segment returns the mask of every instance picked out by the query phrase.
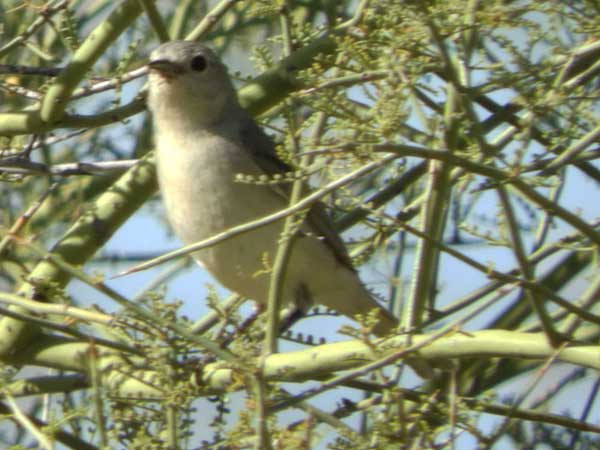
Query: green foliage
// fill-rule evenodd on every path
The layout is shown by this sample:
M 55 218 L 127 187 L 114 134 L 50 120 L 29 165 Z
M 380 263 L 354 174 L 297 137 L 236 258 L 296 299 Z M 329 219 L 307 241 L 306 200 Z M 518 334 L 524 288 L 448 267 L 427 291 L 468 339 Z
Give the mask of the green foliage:
M 599 325 L 598 224 L 598 95 L 600 10 L 595 2 L 429 1 L 175 2 L 172 9 L 139 0 L 88 2 L 51 1 L 46 3 L 5 1 L 0 8 L 0 447 L 32 447 L 157 449 L 194 448 L 334 449 L 567 448 L 597 448 L 597 386 Z M 298 180 L 309 181 L 327 204 L 369 289 L 403 320 L 397 336 L 378 342 L 368 335 L 376 317 L 366 315 L 334 338 L 343 343 L 323 343 L 321 335 L 340 328 L 330 311 L 313 310 L 285 335 L 280 354 L 264 354 L 268 318 L 235 297 L 225 300 L 212 285 L 176 302 L 163 286 L 187 266 L 181 263 L 152 279 L 146 288 L 104 279 L 160 251 L 153 241 L 137 251 L 107 252 L 107 242 L 133 213 L 165 223 L 151 197 L 156 188 L 151 157 L 151 129 L 144 117 L 142 67 L 164 30 L 209 42 L 241 75 L 240 98 L 275 138 L 278 155 L 290 165 L 290 173 L 275 178 L 239 175 L 238 182 L 288 187 Z M 426 364 L 433 376 L 422 380 L 402 362 Z M 274 273 L 266 254 L 264 273 Z M 347 184 L 330 187 L 347 176 Z

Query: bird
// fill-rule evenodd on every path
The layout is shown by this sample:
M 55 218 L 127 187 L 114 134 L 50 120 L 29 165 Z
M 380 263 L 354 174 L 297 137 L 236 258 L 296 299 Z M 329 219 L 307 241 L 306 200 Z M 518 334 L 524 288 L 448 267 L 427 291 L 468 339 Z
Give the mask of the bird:
M 147 105 L 152 117 L 158 180 L 168 219 L 176 234 L 184 244 L 191 244 L 208 238 L 233 227 L 264 217 L 289 206 L 289 190 L 272 183 L 240 183 L 239 174 L 256 178 L 288 173 L 292 168 L 278 157 L 272 140 L 239 103 L 235 88 L 226 66 L 207 45 L 190 41 L 171 41 L 162 44 L 152 51 L 147 65 L 149 69 Z M 299 229 L 291 249 L 282 287 L 282 298 L 285 304 L 303 311 L 314 305 L 322 305 L 350 318 L 376 310 L 378 320 L 371 331 L 378 336 L 388 335 L 398 325 L 397 319 L 373 297 L 358 276 L 344 245 L 322 203 L 315 203 L 311 207 Z M 193 253 L 193 257 L 221 284 L 231 291 L 264 305 L 268 298 L 270 267 L 278 247 L 283 224 L 281 220 L 238 235 Z

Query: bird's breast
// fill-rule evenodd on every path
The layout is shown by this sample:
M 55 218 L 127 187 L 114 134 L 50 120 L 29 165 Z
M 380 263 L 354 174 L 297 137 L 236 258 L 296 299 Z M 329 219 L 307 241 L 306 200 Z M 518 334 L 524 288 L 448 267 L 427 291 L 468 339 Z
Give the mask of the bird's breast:
M 161 133 L 157 138 L 157 167 L 160 187 L 170 222 L 179 238 L 186 244 L 201 241 L 233 227 L 265 216 L 285 207 L 285 201 L 267 186 L 238 182 L 235 177 L 240 174 L 257 176 L 263 174 L 249 154 L 234 140 L 218 135 L 207 134 L 186 136 Z M 260 270 L 262 256 L 274 251 L 281 224 L 277 223 L 224 242 L 195 255 L 219 278 L 221 271 L 225 277 L 238 271 L 251 272 Z

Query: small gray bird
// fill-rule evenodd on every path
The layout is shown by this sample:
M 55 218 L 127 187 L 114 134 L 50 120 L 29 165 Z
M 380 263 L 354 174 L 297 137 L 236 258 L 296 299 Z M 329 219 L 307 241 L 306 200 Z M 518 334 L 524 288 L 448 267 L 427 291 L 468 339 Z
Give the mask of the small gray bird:
M 148 105 L 153 117 L 159 183 L 169 220 L 176 233 L 185 244 L 198 242 L 230 228 L 271 214 L 289 206 L 289 200 L 283 187 L 240 183 L 235 176 L 239 174 L 258 176 L 289 172 L 290 168 L 276 156 L 273 143 L 240 105 L 226 67 L 210 49 L 201 44 L 185 41 L 173 41 L 162 45 L 152 52 L 149 63 Z M 314 204 L 292 247 L 282 292 L 284 301 L 304 309 L 311 303 L 324 305 L 352 318 L 358 313 L 365 314 L 375 308 L 380 312 L 380 321 L 373 332 L 383 335 L 397 325 L 396 319 L 373 299 L 361 282 L 351 264 L 340 237 L 335 231 L 321 204 Z M 279 221 L 240 235 L 194 253 L 194 257 L 225 287 L 245 297 L 264 303 L 267 299 L 270 275 L 266 269 L 274 258 L 283 222 Z

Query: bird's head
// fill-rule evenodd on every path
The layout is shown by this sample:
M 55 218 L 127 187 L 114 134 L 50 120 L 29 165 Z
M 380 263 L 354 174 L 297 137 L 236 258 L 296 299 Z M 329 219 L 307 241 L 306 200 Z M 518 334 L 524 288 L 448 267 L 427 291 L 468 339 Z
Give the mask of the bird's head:
M 152 52 L 148 64 L 149 72 L 148 105 L 157 120 L 163 114 L 169 114 L 171 120 L 192 120 L 197 123 L 218 121 L 225 110 L 233 104 L 237 104 L 236 94 L 226 67 L 212 50 L 204 45 L 189 41 L 172 41 L 161 45 Z

